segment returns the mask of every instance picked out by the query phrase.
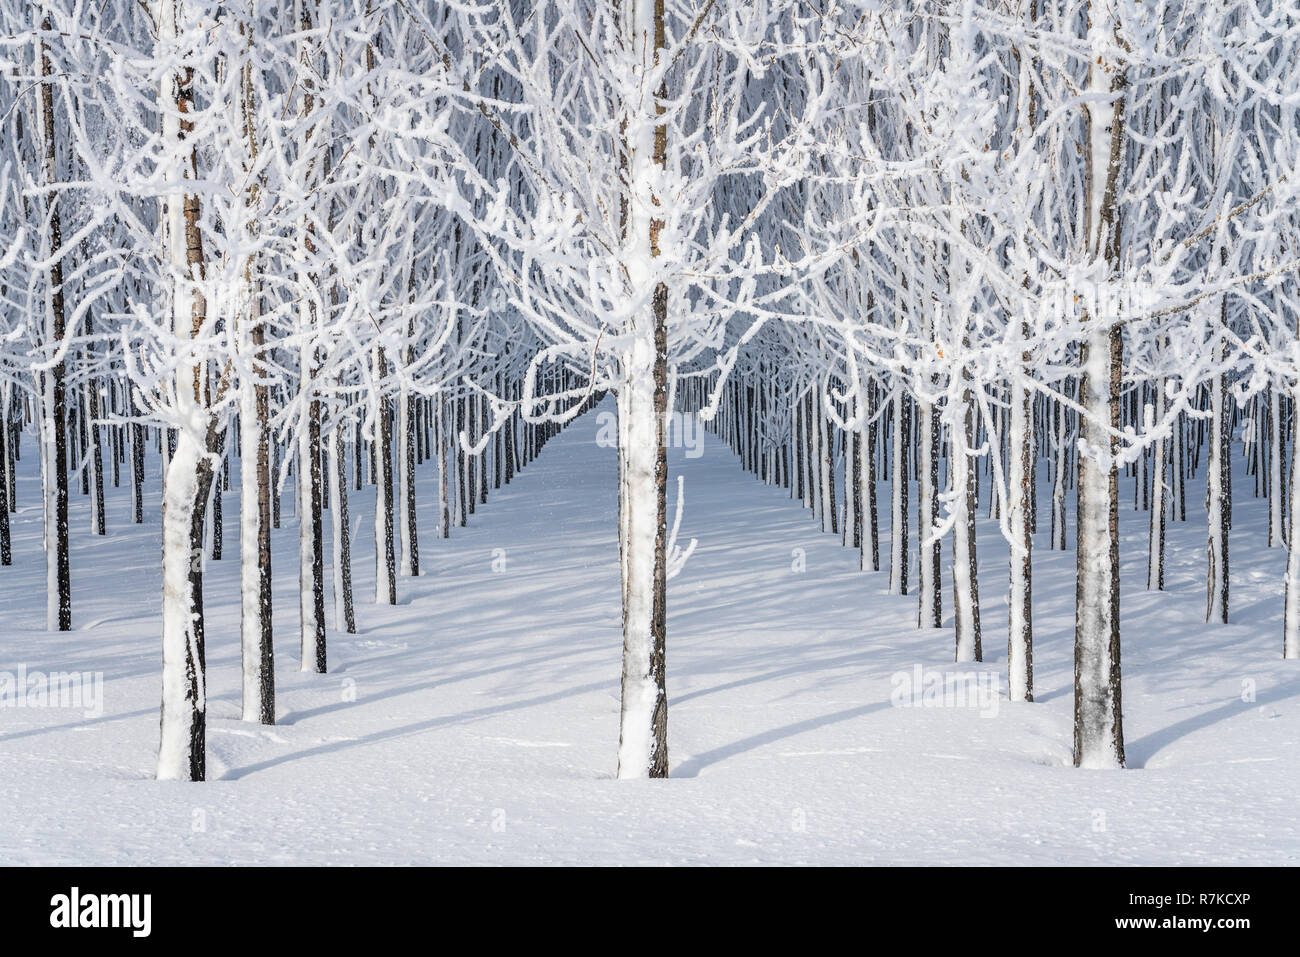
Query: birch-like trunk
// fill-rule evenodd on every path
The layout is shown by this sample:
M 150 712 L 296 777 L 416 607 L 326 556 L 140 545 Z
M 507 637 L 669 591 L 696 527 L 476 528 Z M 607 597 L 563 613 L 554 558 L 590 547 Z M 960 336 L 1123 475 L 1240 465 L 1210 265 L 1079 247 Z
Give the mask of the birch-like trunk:
M 1008 521 L 1011 539 L 1008 645 L 1008 694 L 1011 701 L 1033 701 L 1032 578 L 1032 512 L 1035 448 L 1031 393 L 1021 385 L 1012 384 L 1009 433 L 1011 477 Z
M 864 540 L 860 554 L 860 569 L 865 570 L 879 571 L 880 567 L 878 523 L 879 519 L 876 492 L 876 465 L 874 452 L 877 429 L 875 418 L 876 407 L 875 388 L 873 382 L 868 382 L 864 390 L 867 398 L 867 422 L 862 431 L 859 446 L 859 455 L 861 462 L 861 479 L 865 513 Z
M 1285 546 L 1285 539 L 1283 517 L 1285 507 L 1282 493 L 1283 451 L 1283 435 L 1281 421 L 1280 390 L 1275 386 L 1270 386 L 1268 412 L 1269 424 L 1267 490 L 1269 502 L 1269 530 L 1268 545 L 1273 548 Z
M 326 670 L 326 633 L 324 613 L 324 574 L 322 485 L 319 400 L 304 401 L 298 428 L 297 443 L 297 477 L 299 536 L 299 565 L 301 644 L 300 670 L 324 674 Z M 315 373 L 304 368 L 309 384 Z
M 239 339 L 247 358 L 250 376 L 241 379 L 238 388 L 240 443 L 240 513 L 242 720 L 270 725 L 275 724 L 275 689 L 272 611 L 271 528 L 271 476 L 270 399 L 263 354 L 265 341 L 258 261 L 251 255 L 244 264 Z M 241 72 L 241 117 L 247 146 L 246 163 L 250 175 L 259 149 L 255 120 L 256 114 L 252 63 L 245 61 Z M 249 233 L 256 228 L 252 218 L 259 198 L 259 185 L 253 180 L 245 200 L 250 212 Z
M 1226 390 L 1223 374 L 1213 376 L 1209 385 L 1210 411 L 1206 476 L 1207 480 L 1207 592 L 1206 621 L 1227 624 L 1229 615 L 1229 552 L 1227 488 L 1227 471 L 1230 467 L 1229 432 L 1227 421 Z M 1221 346 L 1215 345 L 1216 352 L 1221 352 Z
M 667 461 L 664 435 L 667 389 L 667 286 L 653 277 L 662 223 L 656 216 L 652 183 L 666 162 L 666 128 L 656 120 L 667 91 L 660 85 L 655 102 L 624 103 L 626 166 L 628 187 L 624 263 L 634 294 L 654 283 L 650 308 L 640 310 L 632 319 L 631 344 L 624 357 L 623 380 L 619 392 L 621 510 L 624 634 L 618 774 L 619 778 L 668 777 L 666 666 L 666 505 Z M 664 0 L 631 0 L 627 5 L 627 43 L 639 50 L 653 50 L 653 59 L 636 58 L 637 70 L 654 69 L 664 44 Z
M 203 269 L 198 197 L 185 191 L 185 179 L 196 176 L 194 148 L 186 145 L 192 97 L 192 71 L 166 74 L 159 87 L 160 138 L 167 155 L 164 160 L 163 260 L 170 267 L 172 328 L 181 350 L 175 371 L 177 434 L 164 477 L 162 532 L 162 698 L 157 778 L 197 781 L 205 779 L 206 702 L 202 589 L 202 535 L 204 508 L 213 473 L 209 452 L 214 440 L 210 414 L 202 404 L 203 363 L 194 350 L 179 345 L 197 335 L 204 321 L 206 305 L 197 284 Z M 159 46 L 167 58 L 183 11 L 183 0 L 157 0 L 155 11 Z
M 346 456 L 342 423 L 336 423 L 330 434 L 329 445 L 329 485 L 331 505 L 332 577 L 336 629 L 351 634 L 356 632 L 351 575 L 351 551 Z
M 908 549 L 908 480 L 906 438 L 907 432 L 906 400 L 903 391 L 895 391 L 893 402 L 893 436 L 890 484 L 891 490 L 891 558 L 889 588 L 889 594 L 907 595 L 908 591 L 909 554 Z
M 1300 481 L 1296 480 L 1297 468 L 1300 468 L 1300 414 L 1291 414 L 1291 480 L 1288 487 L 1289 503 L 1289 523 L 1290 531 L 1285 579 L 1284 633 L 1283 655 L 1284 659 L 1300 659 L 1300 536 L 1295 535 L 1300 519 Z M 1296 413 L 1300 413 L 1300 385 L 1293 386 L 1291 398 Z
M 951 483 L 954 521 L 953 528 L 953 594 L 955 645 L 955 662 L 983 661 L 979 608 L 975 516 L 976 508 L 975 467 L 967 451 L 974 446 L 974 421 L 970 391 L 964 391 L 950 427 L 953 438 L 951 457 Z
M 398 462 L 400 541 L 400 573 L 404 576 L 419 576 L 419 566 L 416 501 L 415 496 L 415 423 L 413 413 L 413 401 L 404 383 L 400 387 L 398 400 L 399 464 Z M 409 344 L 404 350 L 404 361 L 409 365 L 413 360 L 413 353 Z M 408 335 L 414 335 L 413 323 L 408 329 Z
M 1148 536 L 1147 588 L 1151 590 L 1164 590 L 1165 539 L 1169 500 L 1169 493 L 1167 485 L 1168 463 L 1168 442 L 1161 437 L 1152 445 L 1149 499 L 1150 506 Z M 1164 404 L 1164 379 L 1159 379 L 1155 385 L 1152 410 L 1156 421 L 1162 416 Z
M 44 516 L 44 544 L 46 555 L 47 630 L 71 630 L 71 599 L 69 549 L 65 365 L 61 357 L 49 369 L 40 373 L 41 401 L 40 425 Z M 53 71 L 47 44 L 42 40 L 40 50 L 42 80 L 39 101 L 43 152 L 42 163 L 45 182 L 50 188 L 47 194 L 48 247 L 44 251 L 51 261 L 46 289 L 44 342 L 51 351 L 61 349 L 65 334 L 65 300 L 61 219 L 57 189 L 56 134 L 53 101 Z M 42 21 L 42 31 L 53 31 L 49 16 Z
M 298 269 L 299 394 L 300 406 L 296 439 L 297 516 L 299 531 L 300 639 L 300 670 L 324 674 L 326 670 L 326 633 L 324 609 L 324 561 L 321 453 L 321 407 L 316 384 L 317 347 L 315 337 L 318 324 L 317 289 L 318 276 L 310 268 L 316 252 L 314 222 L 308 219 L 301 226 L 302 267 Z M 308 122 L 314 109 L 316 68 L 311 62 L 310 47 L 302 41 L 299 54 L 302 101 L 301 118 Z M 319 133 L 309 127 L 304 131 L 300 146 L 300 160 L 305 159 L 304 185 L 309 194 L 315 190 Z M 305 35 L 314 26 L 313 0 L 298 0 L 298 25 Z
M 1118 477 L 1114 461 L 1119 420 L 1118 393 L 1121 379 L 1122 343 L 1119 327 L 1108 324 L 1115 316 L 1088 316 L 1092 326 L 1082 346 L 1080 446 L 1077 469 L 1077 560 L 1074 725 L 1074 764 L 1082 767 L 1111 768 L 1124 766 L 1121 696 L 1118 535 Z M 1118 23 L 1115 0 L 1092 0 L 1089 12 L 1089 42 L 1092 49 L 1089 68 L 1090 105 L 1085 109 L 1088 129 L 1087 150 L 1088 252 L 1094 257 L 1103 257 L 1113 278 L 1118 268 L 1120 247 L 1119 236 L 1118 182 L 1122 156 L 1126 80 L 1123 66 L 1116 59 Z
M 8 394 L 7 390 L 0 390 L 0 566 L 10 566 L 12 562 L 11 532 L 10 525 L 11 479 L 8 466 L 9 454 L 9 421 Z
M 1066 516 L 1066 492 L 1068 464 L 1075 451 L 1071 441 L 1070 413 L 1061 402 L 1055 402 L 1053 416 L 1055 455 L 1053 472 L 1050 541 L 1051 550 L 1067 550 Z
M 241 444 L 240 476 L 241 510 L 241 623 L 243 720 L 275 724 L 275 712 L 270 531 L 270 471 L 269 400 L 266 386 L 253 381 L 241 382 L 239 389 Z M 261 337 L 249 334 L 247 341 L 256 351 Z M 252 367 L 260 372 L 260 362 Z
M 437 508 L 438 512 L 437 533 L 439 538 L 448 538 L 450 534 L 451 518 L 451 504 L 449 500 L 451 489 L 449 480 L 448 443 L 446 432 L 446 400 L 439 396 L 434 399 L 434 439 L 436 450 L 438 477 L 438 493 Z M 513 436 L 514 432 L 513 418 L 508 428 L 508 435 Z
M 387 362 L 384 348 L 376 345 L 372 355 L 375 386 L 378 393 L 373 408 L 375 437 L 372 454 L 376 462 L 375 542 L 376 546 L 376 602 L 396 605 L 396 569 L 394 541 L 394 518 L 392 501 L 393 483 L 393 470 L 391 448 L 391 422 L 387 401 L 382 394 L 387 375 Z
M 942 626 L 941 574 L 941 557 L 942 539 L 934 531 L 938 515 L 939 435 L 933 403 L 917 399 L 918 430 L 917 497 L 917 546 L 919 554 L 918 585 L 918 628 L 938 628 Z

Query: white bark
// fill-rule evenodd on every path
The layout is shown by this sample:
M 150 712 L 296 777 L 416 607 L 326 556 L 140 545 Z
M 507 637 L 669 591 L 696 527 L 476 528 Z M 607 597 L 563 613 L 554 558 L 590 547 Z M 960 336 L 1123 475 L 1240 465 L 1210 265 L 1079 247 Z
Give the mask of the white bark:
M 1295 480 L 1296 470 L 1300 463 L 1300 414 L 1292 415 L 1292 452 L 1291 469 L 1292 479 L 1289 485 L 1290 534 L 1285 579 L 1284 642 L 1283 655 L 1284 659 L 1300 659 L 1300 537 L 1295 534 L 1300 517 L 1300 481 Z M 1292 402 L 1300 402 L 1300 388 L 1294 388 L 1292 394 Z M 1294 406 L 1300 412 L 1300 404 Z
M 1207 593 L 1206 622 L 1228 623 L 1228 605 L 1229 591 L 1228 571 L 1229 551 L 1224 480 L 1229 461 L 1226 428 L 1225 390 L 1222 375 L 1212 377 L 1209 387 L 1211 416 L 1208 429 L 1207 482 L 1207 516 L 1208 532 L 1207 555 Z
M 1153 445 L 1151 453 L 1152 466 L 1150 477 L 1147 589 L 1162 590 L 1164 585 L 1164 555 L 1165 537 L 1169 505 L 1169 495 L 1167 479 L 1168 466 L 1167 461 L 1168 443 L 1163 439 L 1158 439 Z M 1155 383 L 1153 411 L 1156 420 L 1162 415 L 1164 402 L 1164 379 Z
M 1106 768 L 1123 766 L 1118 746 L 1118 624 L 1114 619 L 1116 605 L 1112 537 L 1114 463 L 1107 458 L 1111 440 L 1105 427 L 1111 422 L 1110 375 L 1110 333 L 1104 330 L 1092 333 L 1086 344 L 1086 364 L 1080 386 L 1080 401 L 1087 413 L 1080 426 L 1080 443 L 1087 443 L 1088 455 L 1080 454 L 1077 479 L 1078 517 L 1075 669 L 1076 677 L 1075 728 L 1076 766 Z
M 251 379 L 239 383 L 239 413 L 241 454 L 240 471 L 241 648 L 242 652 L 242 720 L 255 722 L 261 720 L 263 708 L 262 691 L 262 636 L 265 625 L 261 597 L 261 577 L 259 538 L 261 529 L 260 492 L 257 455 L 261 431 L 258 418 L 255 384 Z
M 1008 521 L 1011 536 L 1008 653 L 1008 694 L 1011 701 L 1033 701 L 1032 665 L 1032 543 L 1030 513 L 1033 490 L 1034 435 L 1032 421 L 1032 401 L 1027 390 L 1014 384 L 1011 390 L 1009 437 L 1012 480 L 1009 484 L 1010 498 Z
M 200 625 L 191 575 L 203 557 L 193 552 L 193 522 L 203 500 L 199 471 L 206 452 L 207 413 L 199 405 L 193 388 L 200 365 L 192 350 L 180 355 L 175 374 L 176 413 L 179 420 L 176 449 L 169 459 L 164 480 L 162 546 L 162 698 L 157 778 L 193 780 L 202 766 L 203 729 L 206 706 Z M 191 338 L 197 291 L 188 274 L 186 243 L 184 151 L 179 114 L 177 77 L 169 71 L 161 80 L 158 96 L 161 118 L 161 139 L 169 154 L 164 169 L 163 254 L 175 277 L 170 294 L 173 332 L 180 342 Z M 157 0 L 154 17 L 161 47 L 174 39 L 181 10 L 179 0 Z
M 1284 504 L 1282 492 L 1283 449 L 1279 390 L 1275 387 L 1269 387 L 1269 423 L 1267 492 L 1269 500 L 1269 547 L 1282 547 L 1285 543 L 1283 524 L 1283 514 Z
M 907 594 L 908 588 L 907 512 L 906 495 L 907 491 L 906 454 L 904 430 L 903 393 L 896 392 L 893 401 L 893 437 L 891 475 L 891 557 L 889 587 L 889 594 Z
M 638 298 L 654 289 L 654 305 L 644 296 L 644 305 L 632 312 L 629 347 L 624 355 L 619 402 L 624 588 L 624 636 L 618 777 L 639 778 L 667 774 L 666 707 L 662 659 L 655 661 L 657 640 L 662 637 L 662 550 L 664 543 L 661 464 L 664 423 L 657 408 L 656 373 L 661 357 L 656 341 L 661 290 L 656 289 L 653 261 L 657 254 L 653 183 L 658 174 L 655 153 L 655 111 L 651 88 L 645 90 L 641 102 L 623 104 L 628 113 L 626 127 L 628 210 L 623 255 L 630 293 Z M 639 73 L 657 61 L 662 34 L 662 7 L 654 0 L 630 0 L 627 25 L 631 47 L 653 53 L 635 58 L 634 72 Z M 648 78 L 641 76 L 643 90 Z
M 397 436 L 397 507 L 395 519 L 399 527 L 400 555 L 400 575 L 411 578 L 414 570 L 413 553 L 410 526 L 408 520 L 411 490 L 409 486 L 408 471 L 410 448 L 408 433 L 411 428 L 408 394 L 405 385 L 399 385 Z

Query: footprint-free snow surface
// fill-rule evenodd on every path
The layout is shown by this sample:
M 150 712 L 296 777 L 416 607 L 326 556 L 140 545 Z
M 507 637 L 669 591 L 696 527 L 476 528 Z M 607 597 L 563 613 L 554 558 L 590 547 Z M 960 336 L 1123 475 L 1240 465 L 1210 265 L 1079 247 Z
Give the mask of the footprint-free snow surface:
M 421 576 L 399 580 L 397 607 L 373 602 L 373 489 L 352 494 L 358 634 L 329 630 L 329 675 L 298 671 L 296 529 L 288 494 L 283 529 L 275 533 L 277 726 L 239 721 L 238 504 L 234 490 L 226 497 L 226 560 L 207 563 L 208 782 L 193 784 L 154 781 L 160 693 L 158 467 L 151 457 L 147 524 L 131 526 L 127 488 L 109 490 L 109 536 L 91 536 L 86 498 L 72 495 L 74 631 L 45 632 L 39 489 L 31 443 L 21 464 L 14 567 L 0 569 L 0 670 L 103 672 L 103 714 L 56 708 L 0 708 L 0 864 L 368 863 L 579 864 L 802 863 L 1048 864 L 1295 863 L 1300 857 L 1300 663 L 1280 660 L 1283 550 L 1262 548 L 1265 507 L 1242 475 L 1234 511 L 1231 626 L 1205 625 L 1203 486 L 1188 485 L 1188 521 L 1172 523 L 1166 592 L 1144 590 L 1146 513 L 1132 510 L 1132 479 L 1122 481 L 1124 710 L 1129 770 L 1082 771 L 1071 768 L 1073 517 L 1068 552 L 1049 552 L 1044 520 L 1035 551 L 1035 704 L 1005 700 L 1006 548 L 982 500 L 979 547 L 985 663 L 954 666 L 952 628 L 917 630 L 915 597 L 887 595 L 887 572 L 859 572 L 857 553 L 822 531 L 784 490 L 757 482 L 711 434 L 699 450 L 671 449 L 672 471 L 686 477 L 681 539 L 697 538 L 697 550 L 670 588 L 667 650 L 671 781 L 616 781 L 621 646 L 614 451 L 595 441 L 608 404 L 577 421 L 448 540 L 433 538 L 432 466 L 419 469 Z M 1002 699 L 913 700 L 905 682 L 966 671 L 998 680 Z M 888 562 L 888 487 L 882 483 L 882 565 Z

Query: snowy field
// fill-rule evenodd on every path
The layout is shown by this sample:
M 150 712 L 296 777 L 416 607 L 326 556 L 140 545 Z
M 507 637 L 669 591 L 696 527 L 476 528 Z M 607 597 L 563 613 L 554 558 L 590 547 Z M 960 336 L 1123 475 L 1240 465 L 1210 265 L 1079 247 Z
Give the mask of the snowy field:
M 90 536 L 87 499 L 72 495 L 74 631 L 46 632 L 36 452 L 23 449 L 13 568 L 0 570 L 0 670 L 104 672 L 102 715 L 55 708 L 0 709 L 0 864 L 1294 864 L 1300 861 L 1300 662 L 1280 659 L 1284 550 L 1260 548 L 1267 508 L 1244 473 L 1235 480 L 1231 626 L 1206 626 L 1204 484 L 1188 486 L 1188 522 L 1171 524 L 1166 593 L 1144 590 L 1146 513 L 1132 511 L 1132 480 L 1121 480 L 1126 771 L 1076 771 L 1071 764 L 1074 527 L 1067 552 L 1047 552 L 1045 493 L 1041 492 L 1035 580 L 1035 704 L 1005 700 L 1007 549 L 982 500 L 979 542 L 985 663 L 952 666 L 952 629 L 916 630 L 916 598 L 886 595 L 887 572 L 859 573 L 856 558 L 782 491 L 755 481 L 711 434 L 697 458 L 671 448 L 671 469 L 687 478 L 682 538 L 698 538 L 698 549 L 669 591 L 668 665 L 670 781 L 615 781 L 621 642 L 614 450 L 597 444 L 598 414 L 587 414 L 447 541 L 421 531 L 421 578 L 400 580 L 397 608 L 374 604 L 373 486 L 352 497 L 358 635 L 329 631 L 329 675 L 301 674 L 297 648 L 296 531 L 290 494 L 275 542 L 278 724 L 268 729 L 239 721 L 238 499 L 226 501 L 226 560 L 206 565 L 209 782 L 190 784 L 154 781 L 160 689 L 158 461 L 149 459 L 147 525 L 129 525 L 129 490 L 109 488 L 109 537 Z M 1002 700 L 973 707 L 899 707 L 897 677 L 922 671 L 976 671 L 1000 682 Z M 429 511 L 433 471 L 420 468 L 420 506 Z M 887 565 L 888 508 L 882 497 L 882 565 Z M 946 543 L 943 610 L 952 614 Z

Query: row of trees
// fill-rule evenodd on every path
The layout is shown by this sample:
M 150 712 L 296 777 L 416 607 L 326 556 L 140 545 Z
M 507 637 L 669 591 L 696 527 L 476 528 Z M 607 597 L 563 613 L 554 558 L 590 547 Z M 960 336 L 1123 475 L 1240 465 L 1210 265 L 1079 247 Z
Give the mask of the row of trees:
M 70 628 L 74 604 L 67 544 L 68 482 L 80 476 L 102 535 L 104 449 L 115 476 L 128 454 L 138 521 L 145 445 L 154 440 L 164 458 L 162 777 L 203 777 L 202 555 L 219 550 L 220 498 L 232 460 L 239 466 L 245 719 L 274 721 L 269 544 L 281 487 L 292 481 L 298 529 L 303 668 L 326 670 L 326 597 L 334 593 L 336 626 L 351 631 L 347 492 L 368 459 L 376 488 L 377 601 L 395 601 L 398 578 L 420 572 L 416 461 L 436 458 L 435 526 L 443 537 L 551 435 L 608 391 L 618 400 L 619 532 L 624 607 L 620 775 L 667 776 L 666 590 L 687 557 L 667 520 L 666 414 L 682 409 L 709 421 L 765 479 L 787 485 L 874 568 L 880 566 L 876 480 L 890 480 L 889 589 L 919 594 L 918 626 L 943 625 L 941 538 L 952 535 L 951 596 L 957 661 L 982 657 L 975 530 L 980 488 L 1012 546 L 1008 669 L 1012 698 L 1032 701 L 1032 535 L 1045 518 L 1053 548 L 1077 548 L 1075 763 L 1122 766 L 1117 476 L 1137 469 L 1151 519 L 1150 584 L 1162 586 L 1164 531 L 1193 469 L 1207 474 L 1208 620 L 1228 621 L 1229 453 L 1234 427 L 1249 422 L 1247 453 L 1271 504 L 1268 544 L 1284 546 L 1299 490 L 1285 476 L 1296 399 L 1296 13 L 1281 4 L 1195 0 L 927 0 L 911 3 L 785 0 L 522 0 L 478 5 L 419 0 L 0 2 L 4 140 L 0 168 L 0 432 L 10 459 L 29 423 L 42 460 L 50 628 Z M 1300 547 L 1290 552 L 1284 654 L 1300 657 Z M 0 545 L 15 490 L 11 465 L 1 469 Z M 1038 473 L 1050 469 L 1050 515 L 1038 514 Z M 1076 493 L 1076 533 L 1066 531 L 1066 489 Z

